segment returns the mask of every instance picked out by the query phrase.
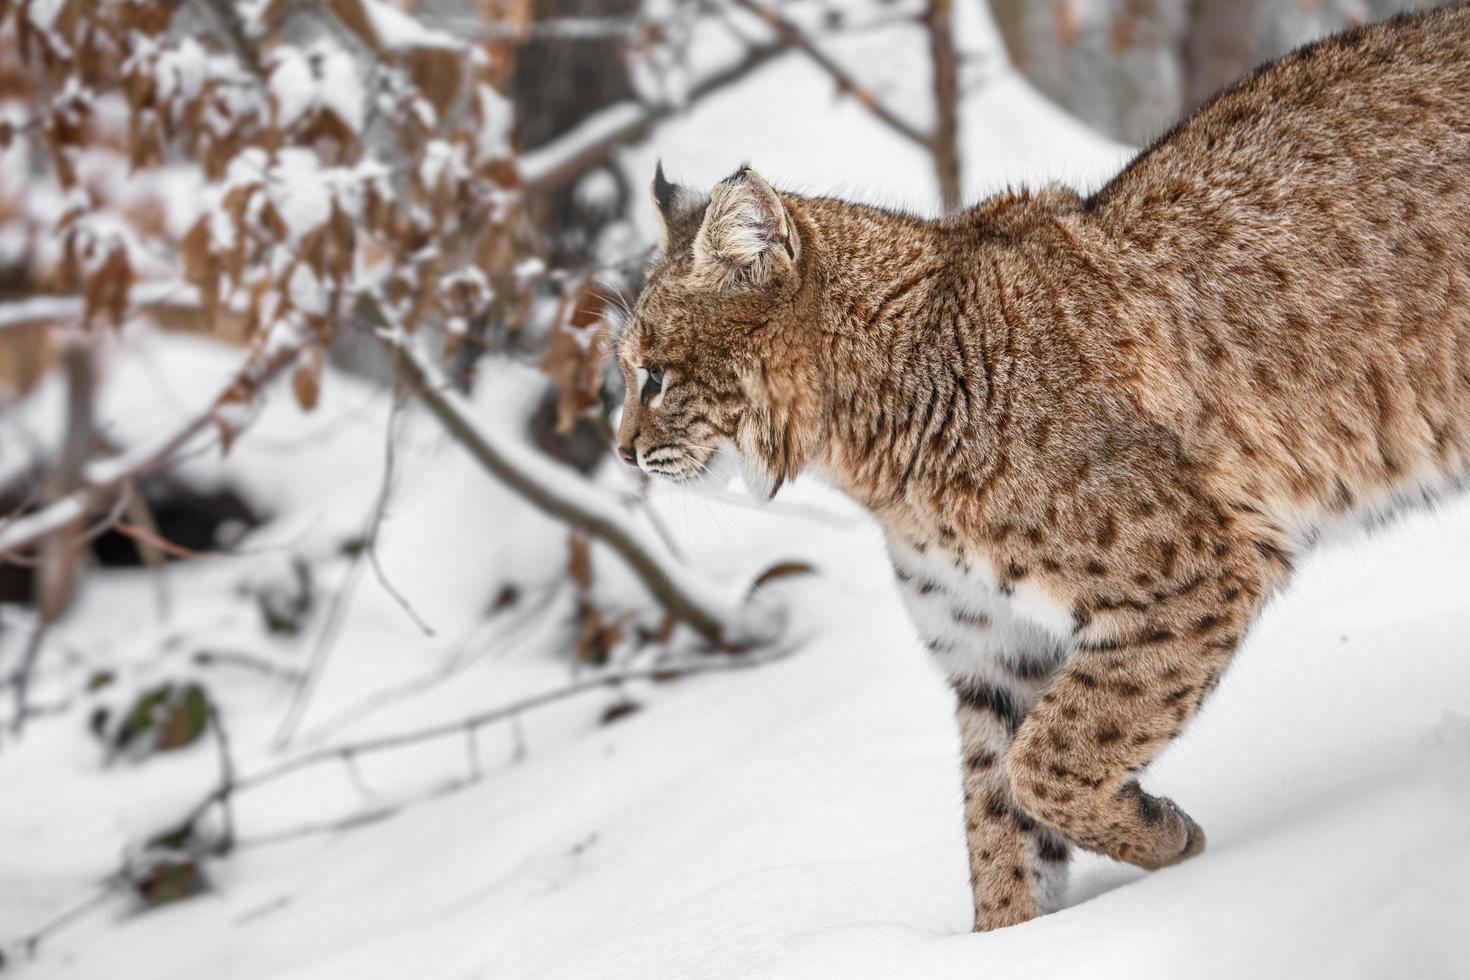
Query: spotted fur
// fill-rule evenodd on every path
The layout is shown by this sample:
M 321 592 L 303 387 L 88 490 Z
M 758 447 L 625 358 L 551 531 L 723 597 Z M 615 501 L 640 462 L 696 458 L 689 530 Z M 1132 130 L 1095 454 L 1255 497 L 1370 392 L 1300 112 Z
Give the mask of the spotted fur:
M 738 458 L 753 489 L 767 496 L 804 469 L 815 469 L 870 508 L 886 531 L 897 581 L 921 633 L 955 690 L 977 929 L 1020 922 L 1061 904 L 1071 843 L 1152 869 L 1198 854 L 1206 837 L 1182 809 L 1141 789 L 1138 778 L 1215 687 L 1266 597 L 1285 583 L 1303 552 L 1332 529 L 1371 521 L 1464 487 L 1470 477 L 1470 9 L 1460 6 L 1349 32 L 1300 50 L 1242 80 L 1145 152 L 1090 198 L 1059 187 L 1003 194 L 953 217 L 930 221 L 849 203 L 780 193 L 747 168 L 721 183 L 711 198 L 656 181 L 667 253 L 652 270 L 618 354 L 629 387 L 618 439 L 642 468 L 686 480 Z M 643 372 L 658 368 L 664 379 L 655 405 Z

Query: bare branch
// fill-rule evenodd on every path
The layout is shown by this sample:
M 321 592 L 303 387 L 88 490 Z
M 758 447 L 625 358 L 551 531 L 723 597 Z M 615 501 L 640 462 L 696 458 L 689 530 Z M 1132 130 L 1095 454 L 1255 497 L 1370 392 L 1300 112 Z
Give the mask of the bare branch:
M 229 739 L 218 710 L 211 701 L 208 705 L 208 719 L 215 736 L 220 762 L 220 787 L 218 801 L 221 807 L 223 827 L 222 835 L 215 853 L 226 854 L 234 847 L 236 822 L 234 816 L 232 798 L 236 785 L 235 769 Z
M 471 656 L 462 650 L 440 666 L 403 683 L 374 692 L 321 723 L 300 741 L 309 744 L 322 741 L 326 736 L 387 706 L 444 682 L 469 666 L 495 648 L 510 649 L 524 634 L 528 626 L 540 620 L 560 592 L 563 584 L 558 580 L 545 590 L 541 598 L 514 617 L 511 622 L 501 627 L 499 617 L 492 617 L 483 625 L 495 628 L 487 644 Z

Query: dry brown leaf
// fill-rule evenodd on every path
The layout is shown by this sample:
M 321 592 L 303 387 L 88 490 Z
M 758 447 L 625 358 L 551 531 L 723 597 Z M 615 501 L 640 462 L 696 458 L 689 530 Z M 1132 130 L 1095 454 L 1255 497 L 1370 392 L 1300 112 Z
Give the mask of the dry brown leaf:
M 324 361 L 324 351 L 320 345 L 312 345 L 304 350 L 292 379 L 292 390 L 298 405 L 305 411 L 311 411 L 316 408 L 319 398 L 321 373 Z
M 463 54 L 457 50 L 446 48 L 417 47 L 409 50 L 403 56 L 410 79 L 428 100 L 441 118 L 445 116 L 459 94 L 463 81 Z
M 584 591 L 590 587 L 592 580 L 590 545 L 589 539 L 583 532 L 574 530 L 569 534 L 568 551 L 568 575 L 577 588 Z
M 380 55 L 386 51 L 386 46 L 375 30 L 370 17 L 361 0 L 328 0 L 328 5 L 338 20 L 358 37 L 361 41 Z
M 772 582 L 783 579 L 815 574 L 816 568 L 808 562 L 792 560 L 777 563 L 764 570 L 753 581 L 748 592 L 753 593 Z
M 1054 10 L 1053 31 L 1055 39 L 1059 47 L 1069 50 L 1075 46 L 1080 38 L 1081 26 L 1077 11 L 1072 0 L 1059 0 Z
M 607 298 L 591 281 L 583 280 L 566 296 L 539 366 L 558 388 L 556 430 L 563 434 L 570 433 L 579 417 L 600 405 L 603 363 L 611 349 L 611 333 L 605 321 Z

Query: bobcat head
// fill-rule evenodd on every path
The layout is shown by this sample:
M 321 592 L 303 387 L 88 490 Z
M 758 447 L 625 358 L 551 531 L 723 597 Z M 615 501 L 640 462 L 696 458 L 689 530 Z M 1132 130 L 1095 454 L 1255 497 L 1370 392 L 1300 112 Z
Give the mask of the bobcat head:
M 659 167 L 652 188 L 663 226 L 663 253 L 651 269 L 619 344 L 617 360 L 627 386 L 617 444 L 623 460 L 645 471 L 679 481 L 727 477 L 736 462 L 753 493 L 769 498 L 810 460 L 820 440 L 820 418 L 825 406 L 812 346 L 820 314 L 818 255 L 813 230 L 793 212 L 800 199 L 780 195 L 755 172 L 744 166 L 705 195 L 669 183 Z

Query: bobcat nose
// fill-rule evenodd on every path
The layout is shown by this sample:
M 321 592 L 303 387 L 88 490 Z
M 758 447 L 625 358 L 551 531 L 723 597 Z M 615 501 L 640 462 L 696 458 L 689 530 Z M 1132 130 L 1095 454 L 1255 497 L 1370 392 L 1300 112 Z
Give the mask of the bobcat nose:
M 618 451 L 621 458 L 626 464 L 637 466 L 637 452 L 633 445 L 629 444 L 625 444 L 618 447 Z

